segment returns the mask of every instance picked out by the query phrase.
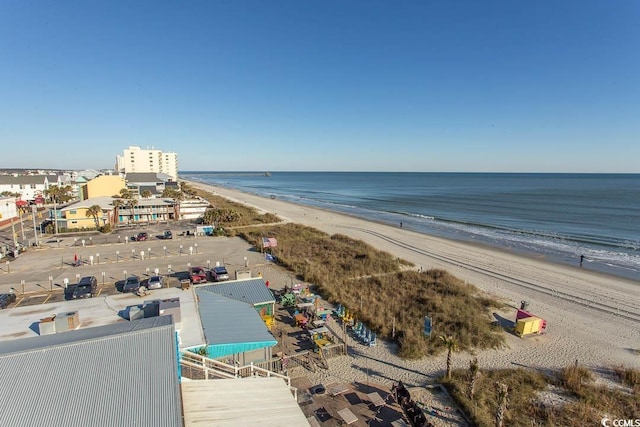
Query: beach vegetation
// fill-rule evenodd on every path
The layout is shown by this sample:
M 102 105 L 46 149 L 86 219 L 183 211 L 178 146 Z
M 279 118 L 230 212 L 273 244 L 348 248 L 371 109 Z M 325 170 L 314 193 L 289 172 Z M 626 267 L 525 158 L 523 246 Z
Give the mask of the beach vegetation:
M 503 330 L 493 322 L 489 314 L 491 308 L 500 307 L 500 303 L 484 295 L 475 287 L 460 280 L 443 270 L 415 271 L 411 263 L 379 250 L 359 240 L 337 234 L 332 236 L 313 228 L 295 224 L 283 224 L 265 227 L 235 229 L 239 236 L 260 248 L 262 235 L 278 238 L 278 246 L 271 249 L 279 264 L 291 271 L 302 280 L 314 284 L 317 292 L 330 302 L 342 304 L 356 318 L 364 323 L 379 336 L 394 340 L 400 345 L 399 355 L 404 358 L 412 359 L 442 353 L 448 346 L 437 337 L 441 335 L 452 337 L 460 350 L 468 351 L 477 348 L 499 348 L 504 344 Z M 424 336 L 423 329 L 424 316 L 431 316 L 434 333 L 429 337 Z
M 232 219 L 232 221 L 221 220 L 216 223 L 224 229 L 227 236 L 232 237 L 237 233 L 232 227 L 250 226 L 260 224 L 278 223 L 282 220 L 272 213 L 261 213 L 253 207 L 224 198 L 210 193 L 203 190 L 195 189 L 196 195 L 210 203 L 214 209 L 223 212 L 233 212 L 232 216 L 220 215 Z M 207 224 L 212 224 L 215 222 L 211 222 Z
M 640 369 L 628 368 L 621 366 L 615 368 L 615 372 L 622 383 L 627 386 L 633 388 L 636 392 L 640 392 Z
M 476 381 L 476 391 L 471 398 L 468 392 L 469 370 L 454 370 L 450 379 L 444 379 L 443 383 L 453 398 L 474 424 L 480 427 L 493 427 L 497 424 L 502 395 L 497 383 L 504 384 L 508 390 L 508 409 L 502 415 L 503 425 L 514 426 L 563 426 L 574 427 L 590 425 L 599 420 L 605 415 L 612 419 L 640 419 L 640 390 L 633 386 L 633 379 L 629 382 L 627 375 L 634 377 L 639 370 L 621 367 L 614 369 L 620 384 L 612 384 L 596 381 L 594 373 L 584 366 L 573 364 L 563 369 L 546 375 L 531 369 L 482 370 Z
M 452 353 L 458 350 L 457 343 L 453 336 L 440 335 L 439 338 L 447 350 L 446 369 L 446 378 L 451 378 L 452 360 Z
M 99 218 L 102 214 L 102 208 L 98 205 L 92 205 L 85 211 L 86 217 L 92 217 L 94 221 L 96 226 L 96 230 L 100 228 L 99 223 Z
M 202 222 L 207 225 L 218 224 L 231 225 L 241 220 L 242 214 L 237 211 L 233 209 L 207 208 L 202 218 Z

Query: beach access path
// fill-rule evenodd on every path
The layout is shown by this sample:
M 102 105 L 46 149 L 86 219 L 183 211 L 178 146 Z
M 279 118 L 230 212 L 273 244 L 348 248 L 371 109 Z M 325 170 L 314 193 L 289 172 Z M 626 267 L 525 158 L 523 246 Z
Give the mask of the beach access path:
M 493 314 L 497 321 L 513 320 L 522 300 L 529 301 L 529 311 L 547 320 L 546 334 L 522 339 L 506 334 L 507 349 L 479 351 L 477 355 L 482 368 L 502 368 L 525 367 L 548 369 L 567 366 L 576 362 L 595 368 L 617 366 L 640 367 L 640 283 L 579 268 L 577 260 L 576 267 L 550 263 L 541 258 L 525 257 L 502 250 L 420 234 L 407 229 L 364 220 L 346 215 L 196 182 L 191 182 L 194 186 L 265 212 L 276 214 L 285 221 L 310 226 L 330 234 L 338 233 L 361 240 L 377 248 L 414 263 L 417 269 L 445 269 L 459 278 L 500 299 L 512 307 Z M 444 360 L 442 356 L 404 364 L 410 369 L 444 368 Z M 453 368 L 466 368 L 473 354 L 455 354 Z M 362 352 L 380 352 L 385 348 L 392 353 L 394 345 L 382 345 L 374 349 L 362 348 Z

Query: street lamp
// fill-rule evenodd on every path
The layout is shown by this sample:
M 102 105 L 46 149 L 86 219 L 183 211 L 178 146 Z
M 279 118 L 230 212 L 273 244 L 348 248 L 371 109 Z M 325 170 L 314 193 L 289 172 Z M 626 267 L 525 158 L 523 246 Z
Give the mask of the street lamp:
M 20 208 L 18 208 L 18 212 L 20 220 L 21 232 L 23 241 L 23 245 L 26 239 L 24 229 L 23 221 L 22 216 L 22 212 Z
M 36 221 L 37 207 L 36 205 L 32 205 L 32 215 L 34 231 L 35 239 L 35 244 L 37 248 L 39 245 L 38 238 L 38 234 L 36 226 Z
M 18 251 L 17 244 L 16 235 L 14 221 L 13 215 L 11 215 L 10 218 L 11 222 L 12 234 L 12 238 L 14 249 L 14 258 L 17 254 L 17 249 Z M 6 202 L 6 209 L 8 215 L 9 213 L 9 202 Z

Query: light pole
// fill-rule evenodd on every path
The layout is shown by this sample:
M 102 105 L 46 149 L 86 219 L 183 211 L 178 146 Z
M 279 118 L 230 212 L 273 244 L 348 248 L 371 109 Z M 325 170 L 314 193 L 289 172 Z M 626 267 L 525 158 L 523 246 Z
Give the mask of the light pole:
M 20 220 L 21 232 L 23 241 L 23 245 L 26 239 L 24 229 L 23 221 L 22 216 L 22 212 L 20 208 L 18 208 L 17 212 L 18 212 Z
M 54 200 L 54 234 L 57 235 L 58 233 L 57 211 L 57 201 L 55 197 L 54 196 L 53 202 Z
M 36 205 L 32 205 L 32 215 L 34 231 L 35 239 L 35 244 L 37 248 L 39 245 L 38 238 L 38 234 L 36 226 L 36 221 L 37 207 Z
M 11 215 L 10 220 L 11 220 L 12 234 L 12 238 L 14 249 L 14 258 L 17 254 L 17 245 L 15 228 L 13 215 Z M 6 209 L 8 215 L 9 213 L 9 202 L 6 202 Z

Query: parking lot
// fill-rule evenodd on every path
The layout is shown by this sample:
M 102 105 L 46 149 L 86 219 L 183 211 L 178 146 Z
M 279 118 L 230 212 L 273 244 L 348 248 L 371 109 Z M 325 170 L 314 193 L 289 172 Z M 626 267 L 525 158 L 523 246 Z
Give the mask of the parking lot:
M 207 270 L 218 265 L 225 265 L 231 278 L 235 278 L 235 271 L 250 269 L 253 276 L 263 275 L 277 288 L 294 280 L 283 273 L 271 274 L 272 264 L 265 261 L 264 256 L 239 238 L 195 236 L 193 227 L 169 227 L 160 225 L 154 227 L 130 229 L 103 235 L 97 233 L 62 235 L 43 239 L 39 248 L 31 248 L 16 259 L 8 262 L 3 259 L 0 263 L 0 293 L 13 292 L 18 296 L 16 303 L 10 306 L 65 301 L 65 287 L 67 298 L 72 286 L 83 276 L 95 276 L 98 280 L 99 295 L 114 295 L 118 293 L 126 276 L 137 275 L 143 280 L 157 273 L 167 277 L 166 286 L 178 288 L 180 279 L 188 277 L 189 266 L 200 266 Z M 147 241 L 134 241 L 130 238 L 141 232 L 147 232 L 149 236 Z M 172 229 L 173 239 L 161 239 L 163 231 Z M 191 235 L 186 235 L 188 229 Z

